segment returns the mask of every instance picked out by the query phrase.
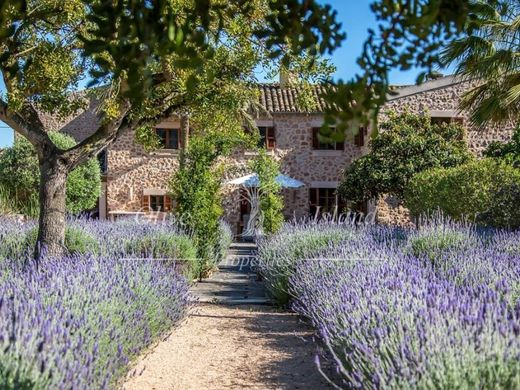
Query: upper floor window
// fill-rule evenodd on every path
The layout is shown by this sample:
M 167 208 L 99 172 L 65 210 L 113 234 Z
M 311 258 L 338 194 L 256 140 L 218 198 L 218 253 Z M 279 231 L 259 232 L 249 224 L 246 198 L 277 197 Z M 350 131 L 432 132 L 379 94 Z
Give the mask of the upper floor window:
M 457 117 L 431 117 L 431 124 L 435 125 L 452 124 L 458 124 L 462 125 L 463 123 L 463 118 Z
M 180 149 L 181 145 L 180 129 L 168 128 L 157 128 L 156 131 L 157 134 L 160 139 L 162 147 L 165 149 Z
M 275 129 L 274 127 L 270 127 L 260 126 L 259 128 L 258 126 L 260 136 L 259 147 L 268 149 L 272 149 L 276 148 L 276 142 Z
M 320 134 L 320 128 L 313 128 L 312 130 L 313 144 L 313 149 L 318 150 L 344 150 L 344 141 L 340 141 L 328 142 L 325 141 L 320 139 L 319 132 Z

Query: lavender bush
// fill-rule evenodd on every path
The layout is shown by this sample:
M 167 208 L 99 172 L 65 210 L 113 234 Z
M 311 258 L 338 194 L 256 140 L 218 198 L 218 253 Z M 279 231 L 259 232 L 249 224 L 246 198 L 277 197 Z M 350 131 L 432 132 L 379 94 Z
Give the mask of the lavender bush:
M 45 260 L 38 270 L 32 262 L 24 268 L 17 262 L 2 262 L 0 272 L 3 276 L 0 287 L 0 388 L 17 389 L 24 384 L 29 388 L 48 388 L 79 389 L 105 388 L 113 386 L 130 359 L 159 335 L 163 333 L 184 316 L 188 303 L 187 283 L 172 267 L 155 260 L 115 260 L 110 258 L 75 257 L 65 259 Z
M 8 259 L 13 259 L 26 258 L 33 248 L 29 248 L 25 240 L 27 233 L 35 226 L 34 222 L 23 223 L 13 218 L 6 217 L 2 218 L 0 216 L 0 261 Z
M 319 250 L 310 258 L 290 259 L 292 265 L 287 286 L 294 310 L 309 319 L 335 362 L 340 379 L 334 378 L 335 385 L 342 388 L 395 389 L 503 389 L 520 388 L 520 254 L 516 250 L 520 241 L 520 233 L 478 231 L 470 226 L 434 221 L 417 230 L 405 231 L 393 228 L 373 226 L 355 230 L 355 235 L 347 231 L 346 238 Z M 330 226 L 289 227 L 316 235 L 331 230 Z M 275 246 L 281 237 L 272 237 Z M 267 240 L 262 248 L 272 248 Z
M 70 220 L 67 228 L 66 245 L 71 255 L 58 259 L 42 258 L 37 265 L 30 257 L 36 239 L 34 223 L 16 223 L 8 219 L 0 221 L 0 335 L 0 389 L 46 389 L 50 388 L 77 389 L 107 388 L 116 387 L 118 378 L 126 371 L 129 360 L 159 336 L 167 331 L 184 316 L 189 305 L 188 284 L 185 277 L 179 273 L 179 261 L 186 274 L 186 262 L 195 264 L 195 251 L 189 235 L 171 223 L 154 224 L 125 221 L 116 223 L 84 220 Z
M 311 258 L 319 254 L 324 250 L 339 244 L 354 237 L 357 232 L 349 225 L 341 226 L 330 223 L 325 223 L 304 225 L 295 223 L 284 225 L 280 231 L 274 236 L 268 236 L 258 242 L 258 268 L 263 275 L 270 295 L 277 303 L 282 305 L 289 302 L 288 283 L 289 278 L 294 272 L 297 262 L 302 259 Z
M 456 223 L 441 216 L 437 216 L 432 219 L 423 222 L 418 229 L 409 231 L 408 240 L 408 249 L 416 256 L 421 257 L 423 256 L 428 258 L 432 261 L 436 261 L 437 258 L 448 252 L 461 252 L 473 247 L 484 244 L 485 236 L 481 231 L 479 235 L 475 227 L 470 224 L 462 223 Z
M 151 258 L 174 259 L 181 264 L 186 276 L 190 277 L 197 274 L 196 248 L 191 236 L 178 226 L 170 222 L 151 223 L 146 221 L 126 220 L 116 222 L 82 219 L 70 219 L 66 230 L 65 245 L 70 255 L 83 254 L 105 257 Z M 32 253 L 37 237 L 37 229 L 34 222 L 19 223 L 9 219 L 0 219 L 0 259 L 25 259 Z

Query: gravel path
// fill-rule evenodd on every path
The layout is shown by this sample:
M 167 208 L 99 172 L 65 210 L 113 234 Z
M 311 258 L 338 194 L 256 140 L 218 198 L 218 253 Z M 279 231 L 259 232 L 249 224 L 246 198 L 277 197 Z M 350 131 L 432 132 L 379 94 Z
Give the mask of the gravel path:
M 165 389 L 196 390 L 211 389 L 309 389 L 317 390 L 329 388 L 318 372 L 314 364 L 315 345 L 310 330 L 293 314 L 279 311 L 269 306 L 232 306 L 205 304 L 198 304 L 185 322 L 164 341 L 139 360 L 123 385 L 125 390 Z

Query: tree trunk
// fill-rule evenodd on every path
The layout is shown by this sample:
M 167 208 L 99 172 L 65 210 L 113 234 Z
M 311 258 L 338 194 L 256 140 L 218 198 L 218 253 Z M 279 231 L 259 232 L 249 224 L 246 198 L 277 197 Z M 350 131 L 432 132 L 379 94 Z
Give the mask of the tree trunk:
M 65 250 L 65 234 L 66 222 L 65 218 L 66 212 L 66 181 L 68 173 L 67 164 L 56 156 L 48 156 L 40 160 L 40 186 L 39 197 L 40 203 L 39 226 L 38 237 L 35 249 L 35 257 L 38 258 L 43 254 L 50 256 L 60 256 L 64 254 Z
M 183 114 L 180 119 L 181 130 L 182 150 L 187 150 L 189 144 L 190 130 L 189 117 L 187 114 Z

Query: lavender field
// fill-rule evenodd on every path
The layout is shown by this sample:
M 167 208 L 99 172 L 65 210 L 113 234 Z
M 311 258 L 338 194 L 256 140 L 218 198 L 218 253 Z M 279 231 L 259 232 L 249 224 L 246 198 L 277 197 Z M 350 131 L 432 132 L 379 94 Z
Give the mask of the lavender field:
M 505 389 L 520 388 L 520 233 L 500 231 L 481 231 L 471 226 L 459 225 L 444 221 L 431 221 L 418 230 L 371 226 L 356 227 L 325 223 L 319 224 L 287 225 L 280 233 L 260 243 L 260 267 L 272 295 L 281 304 L 290 304 L 295 311 L 310 321 L 319 337 L 319 343 L 327 352 L 325 358 L 332 360 L 337 369 L 337 378 L 330 378 L 339 388 L 402 389 Z M 318 367 L 325 357 L 317 356 Z
M 67 231 L 66 247 L 69 253 L 66 257 L 57 259 L 43 258 L 36 264 L 30 256 L 35 239 L 35 224 L 1 220 L 0 225 L 0 388 L 5 389 L 73 389 L 114 388 L 126 371 L 130 360 L 184 317 L 191 301 L 188 291 L 188 280 L 193 270 L 196 252 L 189 236 L 180 229 L 170 224 L 149 224 L 133 222 L 110 223 L 81 220 L 70 221 Z

